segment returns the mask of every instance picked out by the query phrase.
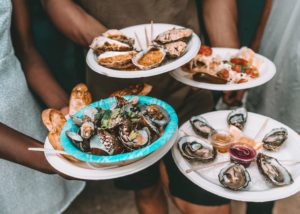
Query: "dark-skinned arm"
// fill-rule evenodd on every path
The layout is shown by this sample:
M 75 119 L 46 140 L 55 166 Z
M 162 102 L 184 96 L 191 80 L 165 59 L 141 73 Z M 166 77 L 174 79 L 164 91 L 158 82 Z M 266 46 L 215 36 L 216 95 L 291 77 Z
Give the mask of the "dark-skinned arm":
M 84 46 L 88 48 L 89 45 L 95 37 L 106 31 L 106 27 L 99 22 L 94 18 L 87 13 L 78 5 L 74 1 L 70 0 L 42 0 L 43 5 L 49 16 L 58 29 L 67 37 L 76 43 Z
M 36 152 L 28 151 L 28 147 L 38 147 L 42 148 L 43 146 L 41 143 L 1 123 L 0 124 L 0 158 L 34 169 L 45 173 L 50 174 L 54 173 L 53 169 L 48 163 L 45 157 L 43 152 Z
M 13 0 L 12 34 L 13 38 L 13 42 L 15 49 L 17 55 L 20 61 L 29 86 L 36 95 L 49 107 L 60 109 L 68 105 L 68 97 L 66 93 L 60 86 L 51 74 L 51 72 L 45 62 L 40 55 L 35 47 L 34 42 L 32 38 L 31 27 L 30 19 L 26 3 L 26 0 Z

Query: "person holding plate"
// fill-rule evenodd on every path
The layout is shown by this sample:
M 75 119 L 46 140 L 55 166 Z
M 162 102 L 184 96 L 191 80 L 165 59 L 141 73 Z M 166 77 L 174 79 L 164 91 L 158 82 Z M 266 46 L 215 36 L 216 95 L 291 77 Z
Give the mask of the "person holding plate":
M 66 94 L 56 82 L 50 74 L 50 72 L 45 63 L 35 48 L 31 36 L 29 15 L 27 11 L 25 0 L 0 0 L 0 101 L 0 181 L 1 185 L 0 198 L 0 213 L 61 213 L 82 190 L 84 186 L 84 182 L 80 181 L 67 181 L 56 175 L 47 175 L 57 173 L 48 163 L 42 152 L 34 152 L 28 151 L 28 147 L 43 147 L 42 143 L 45 139 L 46 135 L 46 130 L 42 124 L 40 116 L 41 110 L 32 93 L 30 92 L 29 87 L 38 95 L 40 99 L 50 107 L 61 108 L 67 105 L 68 100 Z M 16 57 L 16 53 L 20 60 Z
M 181 0 L 177 1 L 167 0 L 160 1 L 152 0 L 138 0 L 134 1 L 126 0 L 112 0 L 108 1 L 86 0 L 73 1 L 69 0 L 42 0 L 44 8 L 60 31 L 73 41 L 86 47 L 90 45 L 94 38 L 102 34 L 108 29 L 119 29 L 134 25 L 148 23 L 152 20 L 157 23 L 167 23 L 179 25 L 193 29 L 195 33 L 200 33 L 197 10 L 196 1 L 192 0 Z M 141 82 L 148 83 L 154 86 L 150 95 L 167 101 L 176 109 L 182 122 L 193 116 L 212 110 L 213 102 L 211 92 L 203 90 L 196 91 L 174 80 L 167 74 L 138 79 L 122 79 L 112 78 L 97 74 L 91 70 L 87 70 L 87 83 L 95 99 L 105 98 L 114 91 Z M 207 192 L 195 185 L 181 174 L 174 163 L 170 154 L 168 154 L 165 161 L 166 165 L 166 172 L 164 178 L 169 177 L 168 185 L 171 193 L 180 209 L 185 213 L 197 213 L 201 212 L 210 213 L 230 213 L 230 201 Z M 204 0 L 203 5 L 203 15 L 212 45 L 217 46 L 235 47 L 239 46 L 236 26 L 237 20 L 236 4 L 235 0 Z M 159 180 L 160 173 L 158 163 L 134 175 L 116 180 L 116 185 L 121 188 L 135 191 L 137 205 L 140 213 L 167 213 L 167 204 Z

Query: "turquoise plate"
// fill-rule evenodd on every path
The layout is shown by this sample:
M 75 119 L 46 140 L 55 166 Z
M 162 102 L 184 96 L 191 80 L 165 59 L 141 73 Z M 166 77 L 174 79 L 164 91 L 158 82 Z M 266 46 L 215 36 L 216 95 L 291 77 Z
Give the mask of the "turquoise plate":
M 132 160 L 140 158 L 145 156 L 155 151 L 160 148 L 169 141 L 176 131 L 178 126 L 178 118 L 176 113 L 174 109 L 168 104 L 158 99 L 146 96 L 139 96 L 139 104 L 156 104 L 162 107 L 167 111 L 170 116 L 170 120 L 166 127 L 162 136 L 151 144 L 143 148 L 130 152 L 114 155 L 108 156 L 104 156 L 94 155 L 83 152 L 77 148 L 65 134 L 65 132 L 69 130 L 77 132 L 79 127 L 75 125 L 71 119 L 68 119 L 66 123 L 63 128 L 60 138 L 61 143 L 65 151 L 79 160 L 88 162 L 109 164 Z M 108 98 L 93 103 L 88 106 L 99 107 L 106 109 L 108 109 L 116 102 L 115 98 Z M 85 107 L 76 113 L 74 116 L 81 117 Z M 124 96 L 124 98 L 129 99 L 135 96 Z

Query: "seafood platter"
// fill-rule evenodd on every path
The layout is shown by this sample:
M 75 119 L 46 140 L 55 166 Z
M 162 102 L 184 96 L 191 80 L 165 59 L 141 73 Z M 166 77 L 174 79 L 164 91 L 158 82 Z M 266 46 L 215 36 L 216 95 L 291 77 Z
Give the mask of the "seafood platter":
M 164 156 L 164 154 L 170 150 L 176 140 L 178 119 L 174 109 L 166 103 L 160 100 L 146 96 L 151 90 L 152 86 L 145 84 L 140 84 L 112 93 L 111 97 L 97 101 L 92 103 L 92 97 L 87 87 L 83 84 L 78 84 L 73 90 L 70 99 L 68 120 L 60 111 L 53 109 L 45 109 L 42 114 L 42 119 L 49 132 L 48 136 L 45 142 L 45 154 L 47 159 L 52 166 L 59 171 L 65 174 L 76 178 L 96 180 L 116 178 L 137 172 L 151 165 Z M 54 154 L 50 152 L 54 150 L 63 151 L 63 154 Z
M 276 68 L 273 62 L 263 56 L 258 54 L 246 47 L 242 47 L 241 49 L 221 48 L 212 48 L 208 46 L 202 45 L 197 55 L 189 62 L 174 71 L 170 73 L 175 79 L 185 84 L 195 87 L 211 90 L 220 90 L 222 91 L 247 89 L 261 85 L 272 79 L 276 72 Z
M 288 197 L 300 191 L 300 158 L 299 135 L 289 127 L 275 120 L 261 115 L 249 112 L 244 108 L 240 108 L 230 111 L 216 111 L 193 117 L 182 125 L 179 130 L 179 137 L 176 143 L 172 149 L 172 154 L 176 164 L 182 173 L 189 179 L 200 187 L 217 195 L 234 200 L 258 202 L 277 200 Z
M 195 57 L 200 47 L 200 39 L 191 29 L 175 25 L 167 24 L 152 23 L 133 26 L 119 30 L 115 29 L 110 29 L 94 39 L 90 46 L 86 59 L 87 65 L 96 72 L 107 76 L 119 78 L 136 78 L 152 76 L 160 74 L 174 70 L 188 62 Z

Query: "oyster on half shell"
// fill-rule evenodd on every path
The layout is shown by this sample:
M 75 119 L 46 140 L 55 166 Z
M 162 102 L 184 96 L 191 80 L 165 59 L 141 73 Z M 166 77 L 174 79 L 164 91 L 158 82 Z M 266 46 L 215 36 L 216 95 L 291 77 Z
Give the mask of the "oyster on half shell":
M 150 46 L 149 48 L 144 51 L 142 51 L 135 55 L 132 59 L 132 63 L 137 67 L 142 70 L 146 70 L 157 67 L 162 64 L 166 56 L 166 53 L 164 49 L 158 46 Z
M 110 51 L 103 53 L 98 56 L 98 63 L 103 66 L 115 69 L 126 69 L 133 68 L 134 66 L 131 61 L 132 59 L 137 53 L 136 51 L 123 51 L 125 52 L 119 51 Z

